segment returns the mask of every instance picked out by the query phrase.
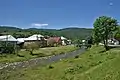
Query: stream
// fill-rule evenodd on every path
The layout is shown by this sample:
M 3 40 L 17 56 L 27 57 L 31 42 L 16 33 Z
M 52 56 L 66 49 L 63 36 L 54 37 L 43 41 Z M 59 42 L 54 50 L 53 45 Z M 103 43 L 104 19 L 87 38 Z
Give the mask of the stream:
M 85 48 L 83 46 L 81 49 L 75 50 L 75 51 L 64 54 L 54 55 L 52 56 L 39 58 L 31 59 L 27 61 L 20 62 L 8 63 L 4 64 L 0 64 L 0 74 L 2 74 L 6 72 L 7 71 L 8 72 L 19 69 L 31 67 L 36 66 L 41 66 L 50 64 L 54 62 L 60 61 L 61 59 L 65 59 L 75 57 L 75 56 L 80 54 L 84 52 L 85 52 Z

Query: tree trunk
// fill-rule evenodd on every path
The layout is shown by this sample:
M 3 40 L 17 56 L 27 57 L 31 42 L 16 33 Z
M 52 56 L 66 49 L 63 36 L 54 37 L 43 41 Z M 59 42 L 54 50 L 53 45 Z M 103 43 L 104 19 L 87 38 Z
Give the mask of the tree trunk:
M 104 40 L 104 47 L 107 52 L 109 49 L 108 44 L 108 40 L 106 40 L 108 39 Z
M 30 55 L 33 55 L 33 50 L 31 50 L 30 53 Z
M 110 50 L 108 49 L 110 48 L 106 45 L 104 46 L 106 51 Z

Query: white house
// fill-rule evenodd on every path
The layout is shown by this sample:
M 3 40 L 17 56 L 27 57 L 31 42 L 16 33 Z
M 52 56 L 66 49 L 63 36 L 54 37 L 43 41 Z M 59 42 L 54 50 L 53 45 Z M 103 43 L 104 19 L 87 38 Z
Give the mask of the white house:
M 113 45 L 119 45 L 119 41 L 113 38 L 112 39 L 108 39 L 108 44 Z
M 69 45 L 73 43 L 72 42 L 71 40 L 67 40 L 67 41 Z
M 43 37 L 44 39 L 44 36 L 39 34 L 35 34 L 27 38 L 18 38 L 17 37 L 18 43 L 21 43 L 29 41 L 30 43 L 30 41 L 34 41 L 41 40 Z
M 0 36 L 0 41 L 4 41 L 13 42 L 17 42 L 17 39 L 10 35 L 3 35 L 5 36 Z
M 10 35 L 3 35 L 5 36 L 0 36 L 0 43 L 6 42 L 6 46 L 8 42 L 13 44 L 14 46 L 15 47 L 17 43 L 17 39 Z M 1 44 L 0 47 L 3 47 Z
M 108 40 L 108 45 L 119 45 L 119 41 L 113 38 L 109 39 Z M 99 43 L 99 45 L 105 45 L 103 43 Z
M 67 45 L 67 44 L 66 41 L 67 43 L 67 38 L 66 38 L 62 36 L 61 35 L 62 45 Z
M 24 43 L 26 38 L 17 38 L 17 42 L 18 40 L 17 44 L 19 44 Z
M 85 43 L 86 40 L 82 40 L 82 43 Z
M 25 38 L 25 41 L 31 41 L 42 40 L 40 39 L 44 38 L 44 36 L 39 34 L 35 34 L 27 38 Z
M 61 35 L 61 40 L 67 40 L 67 38 L 66 38 L 62 36 Z
M 27 38 L 18 38 L 17 41 L 18 39 L 18 44 L 23 43 L 24 43 L 24 47 L 25 46 L 32 43 L 37 42 L 39 42 L 39 45 L 42 47 L 47 45 L 47 41 L 45 39 L 43 35 L 37 34 L 35 34 Z

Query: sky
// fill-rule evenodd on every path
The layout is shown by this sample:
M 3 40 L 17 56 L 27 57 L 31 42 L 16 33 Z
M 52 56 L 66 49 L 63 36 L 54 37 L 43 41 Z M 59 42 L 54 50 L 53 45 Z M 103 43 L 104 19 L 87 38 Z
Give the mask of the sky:
M 119 11 L 120 4 L 119 6 L 120 0 L 0 0 L 0 25 L 15 26 L 15 27 L 24 28 L 41 28 L 58 29 L 71 27 L 88 28 L 92 28 L 93 24 L 93 23 L 97 17 L 105 15 L 106 16 L 110 16 L 116 18 L 119 22 L 120 18 L 120 9 Z

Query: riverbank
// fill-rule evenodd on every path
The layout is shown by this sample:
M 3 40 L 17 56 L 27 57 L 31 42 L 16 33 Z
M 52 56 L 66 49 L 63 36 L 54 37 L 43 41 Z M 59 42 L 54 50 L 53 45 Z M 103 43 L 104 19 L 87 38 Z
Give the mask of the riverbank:
M 0 63 L 7 63 L 18 62 L 25 61 L 31 59 L 37 58 L 50 56 L 54 55 L 63 54 L 70 52 L 71 52 L 78 49 L 78 48 L 71 45 L 66 46 L 54 47 L 42 48 L 38 49 L 33 51 L 33 52 L 32 56 L 29 51 L 27 51 L 24 49 L 20 50 L 17 54 L 6 54 L 0 55 Z
M 68 59 L 58 61 L 60 62 L 54 62 L 43 67 L 41 66 L 37 66 L 21 69 L 23 70 L 17 70 L 12 72 L 8 72 L 6 75 L 2 75 L 1 80 L 34 80 L 80 80 L 78 79 L 85 80 L 119 80 L 120 78 L 120 67 L 119 63 L 120 57 L 120 50 L 118 49 L 112 49 L 109 51 L 107 51 L 105 52 L 103 47 L 101 46 L 98 47 L 94 46 L 92 48 L 88 50 L 83 54 L 82 54 L 79 56 L 72 57 Z
M 48 65 L 55 62 L 60 61 L 60 60 L 74 57 L 81 53 L 82 53 L 86 50 L 84 49 L 80 49 L 78 50 L 74 50 L 76 51 L 66 53 L 64 54 L 60 54 L 52 56 L 40 58 L 31 59 L 27 61 L 20 62 L 16 62 L 7 64 L 4 64 L 4 65 L 0 67 L 0 72 L 1 74 L 0 75 L 3 75 L 0 77 L 6 79 L 7 77 L 8 76 L 5 77 L 4 75 L 8 74 L 14 71 L 18 71 L 19 70 L 33 67 L 38 66 L 43 66 Z

